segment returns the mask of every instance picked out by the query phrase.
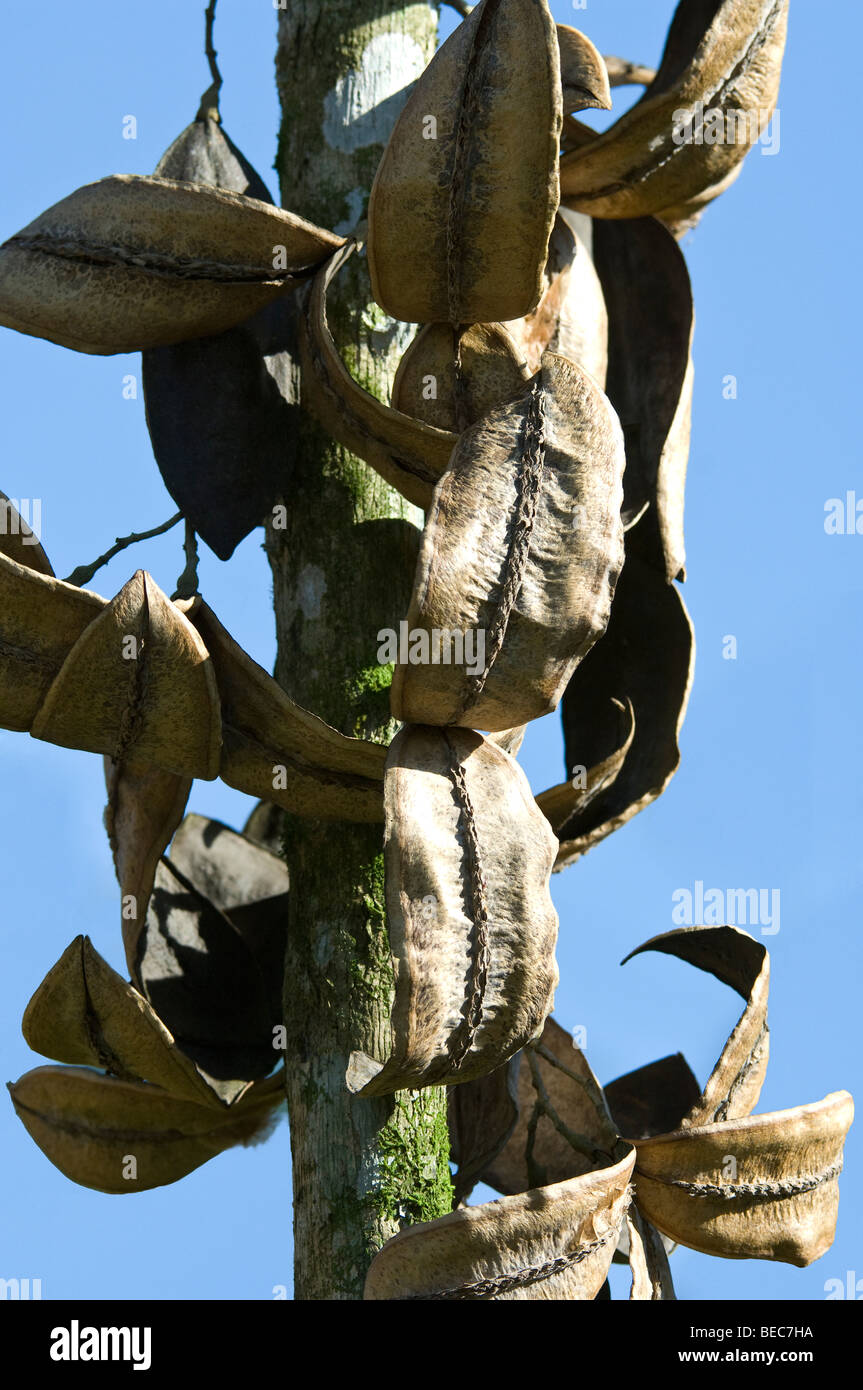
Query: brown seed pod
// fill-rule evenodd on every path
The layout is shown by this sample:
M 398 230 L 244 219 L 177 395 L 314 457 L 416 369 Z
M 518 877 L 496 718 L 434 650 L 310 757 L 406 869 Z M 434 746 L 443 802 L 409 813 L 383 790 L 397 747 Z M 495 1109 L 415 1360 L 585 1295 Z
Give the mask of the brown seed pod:
M 337 441 L 370 464 L 389 483 L 412 503 L 425 509 L 429 505 L 434 486 L 447 467 L 458 436 L 428 424 L 383 404 L 357 383 L 342 360 L 327 323 L 326 296 L 330 282 L 356 248 L 353 243 L 334 256 L 316 275 L 301 316 L 299 343 L 303 403 Z
M 631 701 L 622 702 L 614 699 L 613 704 L 619 712 L 620 731 L 617 746 L 605 757 L 593 766 L 574 769 L 572 778 L 539 794 L 536 799 L 539 807 L 547 818 L 556 836 L 575 816 L 584 814 L 594 799 L 611 786 L 621 770 L 632 745 L 635 733 L 635 719 Z M 569 852 L 565 842 L 558 852 L 555 871 L 560 871 Z
M 363 1293 L 366 1300 L 509 1301 L 593 1300 L 605 1281 L 629 1201 L 628 1185 L 635 1155 L 630 1147 L 621 1144 L 615 1164 L 563 1183 L 546 1186 L 480 1206 L 463 1208 L 431 1222 L 411 1226 L 388 1241 L 373 1259 Z
M 464 1201 L 507 1143 L 518 1120 L 518 1080 L 522 1054 L 518 1054 L 501 1067 L 466 1084 L 451 1087 L 448 1092 L 448 1124 L 450 1139 L 450 1159 L 459 1166 L 453 1178 L 454 1207 Z
M 8 1087 L 17 1114 L 40 1149 L 65 1176 L 84 1187 L 115 1194 L 147 1190 L 176 1181 L 230 1147 L 261 1142 L 271 1132 L 283 1100 L 283 1079 L 279 1074 L 253 1086 L 235 1106 L 221 1110 L 174 1096 L 153 1085 L 118 1079 L 75 1067 L 43 1066 L 29 1072 Z
M 269 204 L 226 191 L 164 178 L 116 175 L 85 186 L 54 205 L 0 247 L 0 324 L 84 352 L 103 354 L 132 351 L 222 332 L 255 313 L 283 293 L 343 243 L 343 239 Z
M 26 522 L 10 499 L 0 490 L 0 553 L 13 560 L 18 564 L 46 576 L 53 577 L 54 571 L 42 546 L 30 525 Z
M 32 736 L 65 746 L 105 754 L 133 769 L 155 768 L 185 777 L 212 779 L 218 775 L 221 735 L 218 692 L 208 652 L 196 630 L 144 571 L 138 571 L 79 637 L 50 688 L 31 726 Z
M 447 324 L 430 324 L 422 328 L 403 356 L 393 381 L 392 400 L 393 408 L 430 426 L 453 433 L 459 433 L 491 410 L 522 393 L 529 373 L 513 339 L 501 324 L 476 324 L 462 330 Z
M 592 219 L 563 210 L 558 213 L 549 245 L 548 260 L 544 271 L 542 296 L 535 310 L 524 318 L 505 325 L 513 337 L 530 370 L 537 371 L 546 350 L 565 356 L 588 372 L 604 390 L 608 360 L 608 317 L 603 291 L 592 257 Z
M 217 334 L 143 352 L 142 377 L 148 427 L 156 459 L 166 487 L 196 531 L 223 561 L 228 559 L 239 541 L 263 520 L 284 487 L 298 411 L 298 388 L 294 364 L 296 332 L 292 299 L 281 297 L 241 324 Z M 158 162 L 155 176 L 219 187 L 272 204 L 266 186 L 214 118 L 204 115 L 187 127 Z
M 556 28 L 559 48 L 561 79 L 564 111 L 571 112 L 588 108 L 610 109 L 612 105 L 609 76 L 604 59 L 589 39 L 582 33 L 571 26 L 558 24 Z
M 624 962 L 645 951 L 657 951 L 672 955 L 710 973 L 736 991 L 746 1000 L 746 1007 L 730 1037 L 701 1095 L 679 1122 L 682 1129 L 749 1115 L 758 1100 L 766 1072 L 769 1054 L 767 1011 L 769 984 L 769 956 L 764 946 L 742 930 L 727 925 L 686 927 L 655 937 L 629 954 Z M 642 1092 L 650 1096 L 649 1088 L 664 1083 L 664 1077 L 655 1072 L 650 1077 L 643 1073 L 622 1079 L 633 1085 L 640 1080 Z
M 689 450 L 693 380 L 691 348 L 695 313 L 686 261 L 670 232 L 652 217 L 630 221 L 594 222 L 594 257 L 609 313 L 609 360 L 605 390 L 620 419 L 626 443 L 623 519 L 625 528 L 638 523 L 626 545 L 659 566 L 668 580 L 684 577 L 685 550 L 683 528 L 685 482 Z
M 815 1103 L 781 1111 L 682 1130 L 639 1143 L 635 1171 L 636 1196 L 640 1210 L 661 1232 L 690 1248 L 725 1258 L 761 1258 L 805 1266 L 821 1256 L 833 1242 L 838 1206 L 838 1175 L 841 1170 L 844 1140 L 854 1116 L 853 1100 L 846 1091 L 838 1091 Z M 734 1160 L 734 1178 L 728 1178 L 729 1157 Z
M 0 552 L 0 727 L 21 732 L 29 731 L 50 687 L 72 648 L 92 621 L 104 610 L 106 603 L 100 596 L 41 573 Z
M 346 737 L 290 699 L 272 677 L 253 661 L 224 629 L 208 606 L 198 598 L 176 604 L 199 629 L 212 661 L 222 705 L 223 737 L 219 775 L 230 786 L 283 807 L 297 815 L 373 822 L 383 820 L 383 776 L 386 748 L 370 741 Z
M 78 935 L 55 964 L 29 1002 L 22 1023 L 23 1036 L 33 1050 L 61 1062 L 107 1069 L 110 1074 L 128 1080 L 145 1080 L 182 1099 L 220 1108 L 221 1102 L 192 1061 L 181 1052 L 167 1028 L 136 989 L 121 978 L 94 949 L 88 937 Z
M 787 27 L 788 0 L 712 0 L 694 5 L 682 0 L 675 13 L 659 70 L 642 98 L 600 137 L 565 155 L 561 162 L 561 191 L 566 204 L 601 218 L 629 218 L 663 214 L 703 197 L 706 191 L 720 192 L 768 123 L 776 103 Z M 705 123 L 699 142 L 698 112 Z
M 414 87 L 398 119 L 377 172 L 369 205 L 368 255 L 374 298 L 393 317 L 415 322 L 487 323 L 516 318 L 531 311 L 538 301 L 549 236 L 559 200 L 558 153 L 562 117 L 560 63 L 555 27 L 545 0 L 482 0 L 439 50 Z
M 614 702 L 630 701 L 634 711 L 635 733 L 620 770 L 608 786 L 555 830 L 561 842 L 556 868 L 566 867 L 656 799 L 666 787 L 681 761 L 678 739 L 688 700 L 694 661 L 693 628 L 678 590 L 636 555 L 628 555 L 616 589 L 608 630 L 571 679 L 562 700 L 566 766 L 593 769 L 618 753 L 622 745 L 620 711 Z
M 699 1084 L 682 1054 L 676 1053 L 643 1066 L 607 1084 L 604 1088 L 606 1099 L 619 1133 L 635 1141 L 680 1128 L 687 1115 L 700 1103 L 702 1092 Z
M 534 803 L 524 772 L 511 757 L 472 731 L 408 727 L 398 734 L 390 747 L 385 782 L 385 850 L 388 927 L 396 968 L 396 992 L 392 1015 L 392 1055 L 384 1064 L 360 1052 L 352 1053 L 347 1078 L 349 1090 L 371 1095 L 435 1084 L 469 1081 L 500 1066 L 540 1030 L 550 1009 L 558 975 L 554 954 L 558 923 L 547 885 L 557 843 Z
M 407 626 L 430 650 L 417 646 L 421 664 L 397 664 L 390 693 L 393 715 L 402 721 L 465 725 L 498 732 L 554 709 L 573 670 L 605 629 L 622 557 L 621 497 L 624 460 L 622 435 L 614 412 L 593 379 L 564 357 L 546 353 L 541 371 L 518 401 L 495 410 L 461 436 L 450 468 L 438 485 L 424 531 Z M 433 634 L 471 633 L 476 637 L 476 671 L 444 662 L 432 649 Z

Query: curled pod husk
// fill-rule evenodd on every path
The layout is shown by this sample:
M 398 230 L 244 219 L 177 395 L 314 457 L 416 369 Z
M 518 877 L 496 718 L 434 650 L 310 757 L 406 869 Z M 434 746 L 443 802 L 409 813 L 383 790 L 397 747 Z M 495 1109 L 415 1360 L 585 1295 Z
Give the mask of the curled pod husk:
M 574 775 L 570 779 L 539 794 L 536 799 L 539 807 L 547 818 L 556 836 L 577 815 L 584 814 L 597 796 L 611 786 L 623 767 L 635 736 L 635 719 L 631 701 L 623 702 L 615 700 L 611 702 L 619 712 L 619 733 L 616 744 L 606 756 L 589 768 L 583 766 L 572 769 Z M 561 860 L 564 851 L 558 854 L 555 868 L 558 872 L 564 866 Z
M 679 1121 L 680 1129 L 748 1116 L 758 1100 L 766 1072 L 769 1054 L 767 1011 L 769 984 L 769 954 L 762 944 L 740 929 L 726 925 L 685 927 L 652 938 L 624 959 L 629 960 L 645 951 L 656 951 L 675 956 L 711 974 L 738 992 L 746 1000 L 746 1006 L 699 1098 Z M 628 1078 L 631 1087 L 638 1084 L 645 1095 L 664 1082 L 664 1076 L 641 1073 Z
M 98 595 L 45 574 L 0 552 L 0 727 L 19 732 L 29 731 L 44 699 L 70 651 L 87 628 L 106 608 L 106 601 Z
M 668 581 L 684 577 L 685 550 L 683 528 L 685 482 L 689 450 L 693 383 L 692 343 L 695 310 L 686 262 L 671 233 L 653 217 L 626 221 L 594 223 L 594 257 L 609 313 L 609 360 L 605 390 L 620 419 L 626 444 L 623 517 L 625 528 L 638 523 L 626 545 L 660 567 Z
M 546 353 L 541 370 L 520 400 L 495 410 L 461 436 L 450 467 L 438 485 L 426 523 L 407 622 L 417 648 L 409 653 L 419 664 L 397 664 L 390 693 L 393 716 L 405 721 L 504 730 L 554 709 L 575 667 L 605 629 L 624 550 L 620 512 L 624 461 L 623 440 L 617 418 L 599 387 L 584 371 L 563 357 Z M 440 635 L 455 632 L 475 637 L 475 671 L 446 662 Z
M 368 256 L 374 298 L 393 317 L 415 322 L 488 323 L 520 317 L 536 306 L 551 227 L 559 202 L 558 153 L 562 116 L 559 51 L 555 27 L 545 0 L 482 0 L 439 50 L 414 87 L 395 126 L 376 175 L 369 204 Z
M 500 1301 L 593 1300 L 605 1281 L 629 1201 L 628 1184 L 635 1156 L 631 1148 L 621 1144 L 614 1165 L 572 1179 L 478 1206 L 462 1208 L 436 1220 L 412 1226 L 389 1240 L 373 1259 L 363 1292 L 365 1300 Z
M 347 1078 L 350 1091 L 377 1094 L 434 1084 L 465 1082 L 498 1068 L 540 1031 L 551 1006 L 558 975 L 554 953 L 558 920 L 548 889 L 556 842 L 534 802 L 523 770 L 510 756 L 474 732 L 409 726 L 396 736 L 389 751 L 385 781 L 385 854 L 388 927 L 396 968 L 396 991 L 392 1014 L 392 1053 L 384 1064 L 358 1051 L 351 1054 Z
M 170 857 L 159 863 L 146 923 L 135 944 L 131 971 L 134 980 L 184 1050 L 196 1062 L 219 1093 L 230 1100 L 251 1080 L 268 1075 L 280 1057 L 275 1030 L 281 1022 L 281 992 L 288 905 L 288 877 L 284 863 L 275 855 L 218 822 L 190 814 L 171 843 Z
M 40 542 L 29 523 L 23 518 L 14 503 L 0 490 L 0 553 L 21 565 L 43 575 L 54 577 L 54 571 Z
M 281 295 L 343 243 L 343 239 L 260 200 L 194 183 L 147 176 L 116 175 L 85 186 L 54 205 L 0 247 L 0 324 L 84 352 L 103 354 L 133 351 L 219 333 L 243 321 Z
M 141 1191 L 175 1182 L 230 1147 L 257 1143 L 268 1137 L 278 1117 L 283 1097 L 283 1079 L 279 1074 L 250 1088 L 236 1105 L 219 1109 L 175 1096 L 152 1084 L 118 1079 L 77 1067 L 43 1066 L 26 1073 L 8 1088 L 17 1114 L 40 1149 L 64 1175 L 82 1186 L 113 1194 Z
M 402 357 L 394 379 L 391 398 L 394 409 L 438 429 L 459 433 L 491 410 L 521 393 L 530 374 L 514 341 L 501 324 L 476 324 L 463 329 L 446 324 L 430 324 L 421 329 Z
M 556 219 L 550 242 L 540 301 L 531 314 L 506 325 L 532 372 L 538 371 L 544 352 L 551 351 L 568 358 L 589 373 L 604 390 L 608 361 L 608 315 L 602 286 L 594 264 L 592 252 L 593 235 L 591 219 L 562 209 Z
M 564 111 L 569 112 L 590 108 L 610 109 L 612 104 L 608 73 L 605 61 L 593 44 L 582 32 L 569 25 L 558 24 L 556 28 L 559 50 L 561 80 Z
M 641 99 L 602 135 L 561 159 L 562 197 L 567 204 L 601 218 L 629 218 L 666 213 L 703 196 L 706 190 L 721 191 L 771 117 L 778 93 L 787 24 L 788 0 L 681 0 L 675 13 L 658 72 Z M 699 142 L 691 127 L 700 102 L 704 117 L 703 134 L 713 138 Z
M 240 540 L 262 521 L 284 487 L 298 405 L 298 393 L 293 362 L 296 338 L 292 302 L 284 296 L 227 332 L 143 352 L 142 379 L 148 426 L 155 456 L 166 487 L 194 528 L 222 560 L 227 560 Z M 267 188 L 214 118 L 204 115 L 186 128 L 161 158 L 155 172 L 157 176 L 219 187 L 272 204 Z
M 383 775 L 387 749 L 371 741 L 347 737 L 291 700 L 274 679 L 238 645 L 203 601 L 178 601 L 177 608 L 188 615 L 203 638 L 213 664 L 222 707 L 222 743 L 219 775 L 227 784 L 250 795 L 276 804 L 297 815 L 372 822 L 383 820 Z
M 635 1173 L 636 1198 L 641 1211 L 662 1233 L 691 1248 L 725 1258 L 761 1258 L 805 1266 L 821 1256 L 831 1245 L 835 1232 L 844 1141 L 853 1118 L 853 1100 L 846 1091 L 838 1091 L 815 1103 L 781 1111 L 700 1126 L 648 1139 L 638 1145 Z
M 631 1203 L 625 1218 L 628 1248 L 628 1257 L 632 1278 L 629 1299 L 635 1301 L 672 1301 L 676 1300 L 666 1249 L 661 1234 L 643 1217 L 635 1203 Z
M 77 639 L 46 695 L 30 729 L 33 736 L 63 746 L 105 754 L 131 768 L 155 768 L 189 778 L 213 779 L 218 775 L 221 738 L 221 723 L 217 687 L 208 652 L 197 631 L 144 571 L 138 571 Z
M 688 700 L 694 662 L 694 640 L 691 622 L 677 588 L 636 555 L 628 554 L 616 590 L 608 629 L 570 681 L 562 701 L 566 767 L 596 768 L 622 747 L 619 702 L 629 701 L 634 711 L 634 736 L 619 771 L 608 786 L 555 830 L 561 843 L 556 868 L 566 867 L 656 799 L 666 787 L 681 761 L 678 739 Z
M 22 1023 L 23 1035 L 32 1049 L 57 1061 L 104 1069 L 119 1078 L 148 1081 L 181 1098 L 218 1107 L 223 1104 L 191 1060 L 176 1045 L 172 1035 L 138 991 L 120 977 L 94 949 L 88 937 L 77 936 L 50 971 L 29 1002 Z
M 384 404 L 360 386 L 345 366 L 328 326 L 326 302 L 328 285 L 356 247 L 351 243 L 318 271 L 306 300 L 300 322 L 299 347 L 302 372 L 302 402 L 335 439 L 372 466 L 389 483 L 412 503 L 425 509 L 429 505 L 434 486 L 447 467 L 458 436 L 449 431 L 436 428 Z

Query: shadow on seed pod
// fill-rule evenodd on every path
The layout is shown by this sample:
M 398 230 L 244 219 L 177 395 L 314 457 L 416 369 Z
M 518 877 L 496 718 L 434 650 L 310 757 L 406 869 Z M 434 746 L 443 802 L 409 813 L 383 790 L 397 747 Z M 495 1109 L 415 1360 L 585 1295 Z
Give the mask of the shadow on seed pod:
M 143 352 L 143 385 L 147 422 L 155 457 L 167 489 L 193 527 L 222 560 L 227 560 L 239 542 L 256 527 L 286 490 L 299 405 L 294 366 L 295 345 L 294 307 L 290 297 L 273 302 L 243 323 L 220 334 Z M 222 188 L 272 204 L 266 185 L 210 113 L 201 115 L 183 131 L 161 158 L 155 172 L 159 176 Z

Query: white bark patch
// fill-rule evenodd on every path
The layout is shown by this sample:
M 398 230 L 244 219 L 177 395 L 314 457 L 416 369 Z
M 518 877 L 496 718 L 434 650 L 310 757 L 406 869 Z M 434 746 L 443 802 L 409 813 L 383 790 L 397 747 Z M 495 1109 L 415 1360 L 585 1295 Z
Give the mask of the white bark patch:
M 304 617 L 308 619 L 316 619 L 320 617 L 322 600 L 326 591 L 326 581 L 324 573 L 319 567 L 312 565 L 306 565 L 300 572 L 298 579 L 298 603 Z
M 404 34 L 381 34 L 375 36 L 364 49 L 359 66 L 340 78 L 324 100 L 323 136 L 331 148 L 348 154 L 372 144 L 385 144 L 409 93 L 410 87 L 426 66 L 423 50 L 415 40 Z

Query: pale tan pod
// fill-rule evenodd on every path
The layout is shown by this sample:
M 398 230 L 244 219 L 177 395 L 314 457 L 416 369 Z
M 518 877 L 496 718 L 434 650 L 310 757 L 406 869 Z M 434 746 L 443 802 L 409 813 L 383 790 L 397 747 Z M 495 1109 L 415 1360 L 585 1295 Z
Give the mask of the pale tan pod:
M 746 1007 L 730 1036 L 699 1099 L 680 1123 L 681 1128 L 697 1127 L 705 1124 L 734 1119 L 750 1114 L 758 1100 L 766 1072 L 769 1054 L 769 1033 L 767 1023 L 767 1009 L 769 986 L 769 954 L 763 945 L 741 929 L 728 925 L 683 927 L 653 938 L 629 954 L 623 963 L 646 951 L 657 951 L 674 956 L 712 974 L 739 993 L 746 1002 Z
M 549 254 L 543 276 L 542 295 L 536 308 L 528 316 L 505 324 L 533 373 L 539 369 L 544 352 L 548 350 L 566 357 L 586 370 L 604 390 L 608 361 L 608 315 L 602 286 L 594 264 L 592 250 L 593 232 L 590 218 L 561 209 L 556 219 L 549 245 Z
M 126 959 L 130 974 L 134 979 L 139 937 L 144 925 L 157 866 L 183 816 L 193 780 L 155 769 L 132 769 L 105 756 L 104 769 L 108 800 L 104 814 L 104 822 L 121 891 L 121 923 Z
M 139 992 L 121 978 L 94 949 L 88 937 L 78 935 L 55 964 L 28 1003 L 22 1023 L 23 1035 L 31 1048 L 57 1061 L 105 1069 L 116 1077 L 148 1081 L 181 1098 L 220 1108 L 222 1103 L 193 1062 L 180 1051 L 171 1034 Z
M 72 648 L 85 630 L 107 605 L 99 595 L 46 575 L 0 552 L 0 727 L 21 732 L 29 731 L 48 690 Z
M 310 271 L 342 244 L 343 239 L 275 206 L 218 188 L 155 177 L 115 175 L 84 186 L 50 208 L 0 247 L 0 324 L 84 352 L 102 354 L 132 351 L 219 333 L 242 321 L 291 288 L 298 274 Z
M 205 640 L 215 672 L 223 713 L 223 738 L 219 776 L 229 785 L 248 794 L 276 804 L 297 815 L 373 822 L 383 820 L 383 775 L 387 748 L 371 741 L 346 737 L 290 699 L 275 680 L 244 652 L 201 599 L 177 603 L 190 618 Z
M 614 1165 L 565 1181 L 479 1206 L 461 1208 L 434 1221 L 409 1227 L 387 1242 L 373 1259 L 365 1284 L 365 1300 L 504 1301 L 592 1300 L 604 1283 L 630 1198 L 628 1185 L 635 1157 L 631 1148 L 621 1145 Z
M 583 33 L 569 25 L 558 24 L 556 28 L 559 47 L 561 78 L 564 110 L 568 112 L 589 108 L 610 109 L 612 105 L 609 77 L 605 61 L 593 44 Z
M 559 201 L 558 153 L 562 116 L 560 66 L 556 30 L 545 0 L 483 0 L 440 48 L 414 87 L 398 119 L 375 178 L 369 205 L 368 255 L 374 298 L 393 317 L 415 322 L 490 323 L 527 314 L 537 303 L 551 228 Z
M 626 1214 L 626 1228 L 628 1236 L 628 1258 L 632 1276 L 631 1288 L 629 1297 L 631 1301 L 674 1301 L 676 1297 L 674 1290 L 666 1251 L 662 1238 L 655 1228 L 641 1215 L 636 1204 L 632 1202 Z
M 329 283 L 355 249 L 353 242 L 335 255 L 317 274 L 306 299 L 300 322 L 299 346 L 302 375 L 302 402 L 337 441 L 367 462 L 407 499 L 424 509 L 429 505 L 435 483 L 447 468 L 458 436 L 424 423 L 377 400 L 354 379 L 341 358 L 327 323 L 326 296 Z
M 488 740 L 515 758 L 521 747 L 527 729 L 527 725 L 520 725 L 513 728 L 488 735 Z
M 145 571 L 138 571 L 78 639 L 52 685 L 32 725 L 31 735 L 59 745 L 104 754 L 135 769 L 155 768 L 185 777 L 211 779 L 218 775 L 221 731 L 218 691 L 208 651 L 196 630 Z
M 526 777 L 514 759 L 472 731 L 408 726 L 395 737 L 389 751 L 385 781 L 385 852 L 388 931 L 397 969 L 390 1058 L 383 1061 L 352 1052 L 346 1080 L 350 1091 L 377 1094 L 434 1084 L 465 1082 L 498 1068 L 540 1031 L 551 1008 L 558 972 L 554 954 L 558 921 L 548 888 L 556 841 L 533 800 Z
M 690 1248 L 725 1258 L 761 1258 L 805 1266 L 821 1256 L 833 1242 L 838 1206 L 838 1175 L 841 1170 L 844 1140 L 854 1116 L 853 1100 L 846 1091 L 838 1091 L 811 1105 L 688 1129 L 646 1140 L 638 1145 L 635 1174 L 636 1196 L 641 1213 L 666 1235 Z M 734 1160 L 734 1177 L 729 1177 L 729 1158 Z
M 447 324 L 429 324 L 421 329 L 402 357 L 393 383 L 392 404 L 395 409 L 428 425 L 455 434 L 459 433 L 491 410 L 520 394 L 530 374 L 520 352 L 507 330 L 501 324 L 474 324 L 462 330 Z
M 624 460 L 622 434 L 615 414 L 593 379 L 566 358 L 548 353 L 524 397 L 491 413 L 461 436 L 451 466 L 438 485 L 424 530 L 408 618 L 409 631 L 427 633 L 428 659 L 421 664 L 396 664 L 391 691 L 393 716 L 407 722 L 468 726 L 497 732 L 538 717 L 555 708 L 575 667 L 605 629 L 624 548 L 620 512 Z M 439 634 L 455 631 L 475 640 L 475 671 L 445 661 L 452 653 Z
M 253 1086 L 235 1106 L 221 1110 L 168 1094 L 159 1087 L 136 1081 L 123 1081 L 78 1067 L 42 1066 L 27 1073 L 8 1087 L 19 1118 L 44 1154 L 66 1177 L 85 1187 L 116 1194 L 147 1190 L 176 1181 L 229 1147 L 259 1143 L 268 1136 L 278 1116 L 284 1083 L 281 1074 Z
M 712 187 L 718 193 L 767 124 L 776 104 L 787 25 L 788 0 L 725 0 L 722 4 L 693 7 L 683 0 L 675 14 L 659 70 L 643 97 L 608 130 L 582 148 L 564 155 L 561 164 L 562 197 L 568 205 L 602 218 L 627 218 L 663 213 L 699 197 Z M 682 112 L 695 112 L 700 101 L 704 111 L 723 114 L 722 142 L 711 143 L 686 140 Z M 742 129 L 725 124 L 729 113 L 739 110 L 754 116 Z
M 54 571 L 42 546 L 28 522 L 24 520 L 14 503 L 0 490 L 0 554 L 4 555 L 21 565 L 43 575 L 54 577 Z

